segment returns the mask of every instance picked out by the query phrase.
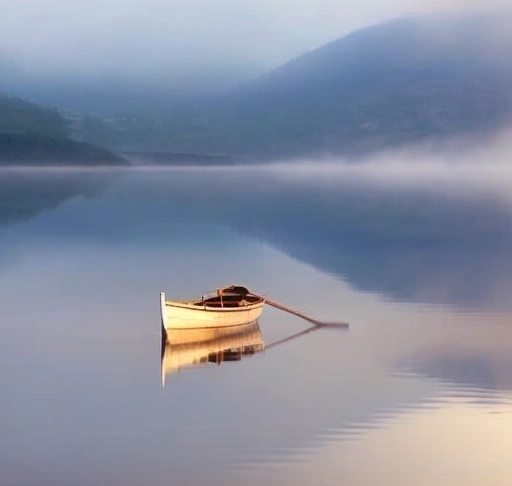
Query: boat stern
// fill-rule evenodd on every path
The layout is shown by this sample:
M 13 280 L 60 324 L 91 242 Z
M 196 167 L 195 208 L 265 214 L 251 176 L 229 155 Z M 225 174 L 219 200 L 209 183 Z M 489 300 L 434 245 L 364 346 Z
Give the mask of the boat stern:
M 166 307 L 165 292 L 160 292 L 160 307 L 161 319 L 162 329 L 165 330 L 166 328 L 167 314 Z

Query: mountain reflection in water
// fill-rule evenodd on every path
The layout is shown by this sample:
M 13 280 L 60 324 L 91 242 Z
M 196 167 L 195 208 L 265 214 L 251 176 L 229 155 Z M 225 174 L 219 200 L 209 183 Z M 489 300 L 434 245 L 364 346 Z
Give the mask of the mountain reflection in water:
M 66 169 L 23 169 L 19 170 L 3 169 L 0 175 L 0 227 L 10 224 L 27 220 L 36 216 L 43 211 L 48 211 L 56 208 L 61 204 L 76 197 L 97 198 L 115 181 L 120 177 L 122 171 Z
M 327 184 L 302 181 L 282 182 L 271 190 L 254 185 L 249 193 L 240 194 L 233 211 L 226 210 L 226 219 L 238 230 L 269 243 L 290 255 L 323 271 L 346 279 L 356 288 L 365 291 L 382 293 L 392 300 L 454 305 L 466 307 L 485 306 L 511 307 L 509 298 L 497 302 L 495 288 L 512 281 L 512 260 L 509 256 L 512 243 L 512 208 L 496 194 L 469 193 L 459 188 L 443 187 L 413 187 L 397 185 L 380 186 L 364 181 L 352 182 L 336 179 Z M 253 205 L 254 200 L 260 200 L 260 205 Z
M 512 245 L 512 204 L 507 195 L 508 189 L 483 183 L 475 189 L 468 190 L 466 182 L 440 179 L 408 182 L 382 182 L 362 175 L 345 176 L 336 172 L 330 177 L 320 177 L 311 172 L 311 177 L 294 177 L 292 168 L 290 173 L 248 168 L 239 170 L 213 169 L 202 172 L 183 169 L 147 175 L 123 186 L 127 194 L 134 195 L 137 186 L 147 184 L 154 195 L 145 195 L 145 201 L 157 211 L 165 209 L 170 217 L 180 220 L 187 218 L 189 222 L 226 224 L 238 232 L 271 245 L 297 259 L 345 280 L 360 291 L 381 293 L 391 300 L 429 303 L 474 308 L 511 308 L 509 298 L 496 299 L 495 288 L 512 283 L 512 260 L 509 256 Z M 156 215 L 144 214 L 150 220 Z
M 80 174 L 36 175 L 32 174 L 12 175 L 3 178 L 0 211 L 0 225 L 29 217 L 79 195 L 97 197 L 115 181 L 115 197 L 103 201 L 101 208 L 93 206 L 63 226 L 53 228 L 55 237 L 66 238 L 71 235 L 81 238 L 110 239 L 116 238 L 163 241 L 177 238 L 176 228 L 183 224 L 226 225 L 250 237 L 265 242 L 322 271 L 346 280 L 358 290 L 380 293 L 390 300 L 443 304 L 470 308 L 509 309 L 512 305 L 507 295 L 497 296 L 496 289 L 512 283 L 512 260 L 509 255 L 512 246 L 511 203 L 498 191 L 483 184 L 478 190 L 467 191 L 463 183 L 439 180 L 434 184 L 383 183 L 363 177 L 343 177 L 339 175 L 329 178 L 288 178 L 271 170 L 246 168 L 238 170 L 219 169 L 105 172 Z M 130 205 L 130 218 L 126 218 L 126 207 L 119 203 Z

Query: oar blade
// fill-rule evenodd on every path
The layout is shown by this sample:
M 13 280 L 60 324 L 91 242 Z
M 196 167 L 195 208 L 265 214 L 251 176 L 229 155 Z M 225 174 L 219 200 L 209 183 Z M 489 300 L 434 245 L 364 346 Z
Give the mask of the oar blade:
M 347 322 L 318 322 L 317 321 L 316 326 L 337 329 L 348 329 L 349 327 L 349 323 Z

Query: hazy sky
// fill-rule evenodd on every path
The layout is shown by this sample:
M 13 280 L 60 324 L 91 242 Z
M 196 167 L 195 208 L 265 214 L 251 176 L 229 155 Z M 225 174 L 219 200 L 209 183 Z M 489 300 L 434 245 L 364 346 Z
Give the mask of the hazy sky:
M 79 0 L 1 0 L 0 33 L 0 62 L 7 62 L 32 75 L 45 77 L 48 73 L 86 78 L 136 76 L 141 80 L 171 74 L 174 78 L 183 80 L 206 76 L 232 78 L 253 76 L 362 26 L 403 15 L 437 10 L 445 7 L 466 10 L 483 5 L 506 6 L 511 0 L 431 0 L 336 0 Z

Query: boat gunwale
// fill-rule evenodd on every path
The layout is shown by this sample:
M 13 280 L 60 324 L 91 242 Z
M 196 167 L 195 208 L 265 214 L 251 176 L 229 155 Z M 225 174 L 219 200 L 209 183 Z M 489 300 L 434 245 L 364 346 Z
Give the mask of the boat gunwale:
M 242 306 L 236 307 L 227 307 L 209 306 L 205 304 L 200 300 L 194 301 L 171 301 L 165 300 L 165 307 L 175 307 L 183 309 L 205 312 L 242 312 L 262 307 L 266 300 L 262 297 L 259 301 Z

